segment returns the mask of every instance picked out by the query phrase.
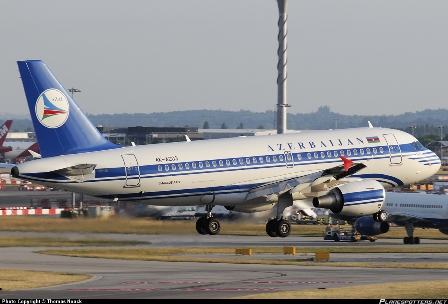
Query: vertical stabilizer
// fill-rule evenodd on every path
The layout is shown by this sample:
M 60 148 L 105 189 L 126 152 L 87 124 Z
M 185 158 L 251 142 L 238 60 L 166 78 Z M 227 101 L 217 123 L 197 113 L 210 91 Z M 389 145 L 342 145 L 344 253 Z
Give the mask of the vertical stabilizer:
M 6 139 L 8 133 L 11 127 L 13 121 L 11 120 L 7 120 L 0 128 L 0 147 L 2 147 Z
M 18 66 L 26 96 L 31 117 L 42 157 L 48 157 L 67 154 L 74 154 L 82 152 L 95 151 L 120 147 L 105 139 L 79 107 L 67 91 L 47 67 L 43 61 L 39 60 L 28 60 L 26 61 L 18 61 Z

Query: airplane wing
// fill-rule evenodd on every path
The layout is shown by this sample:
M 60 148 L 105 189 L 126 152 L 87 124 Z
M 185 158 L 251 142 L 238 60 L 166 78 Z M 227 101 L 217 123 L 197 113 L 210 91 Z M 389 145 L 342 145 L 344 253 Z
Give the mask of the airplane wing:
M 273 182 L 260 185 L 251 189 L 247 195 L 245 200 L 248 201 L 259 197 L 266 196 L 266 200 L 269 201 L 271 197 L 280 195 L 289 191 L 292 193 L 297 192 L 304 192 L 304 198 L 318 196 L 324 193 L 314 192 L 316 186 L 321 186 L 320 188 L 325 189 L 325 194 L 329 189 L 323 185 L 329 184 L 343 178 L 353 174 L 361 170 L 367 166 L 361 163 L 356 164 L 342 156 L 340 157 L 344 162 L 344 164 L 327 169 L 311 173 L 307 175 L 280 180 Z

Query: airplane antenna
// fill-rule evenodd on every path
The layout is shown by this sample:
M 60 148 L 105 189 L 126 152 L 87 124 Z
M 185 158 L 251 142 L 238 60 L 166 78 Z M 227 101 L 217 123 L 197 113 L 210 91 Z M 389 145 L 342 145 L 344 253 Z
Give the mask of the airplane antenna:
M 286 68 L 287 60 L 287 18 L 288 0 L 277 0 L 279 11 L 279 18 L 278 23 L 279 31 L 278 38 L 279 46 L 277 51 L 279 59 L 277 65 L 278 75 L 277 80 L 278 92 L 277 115 L 277 134 L 282 134 L 286 132 L 286 121 L 287 117 L 286 112 L 286 108 L 291 106 L 286 103 L 287 96 L 286 92 L 287 66 Z

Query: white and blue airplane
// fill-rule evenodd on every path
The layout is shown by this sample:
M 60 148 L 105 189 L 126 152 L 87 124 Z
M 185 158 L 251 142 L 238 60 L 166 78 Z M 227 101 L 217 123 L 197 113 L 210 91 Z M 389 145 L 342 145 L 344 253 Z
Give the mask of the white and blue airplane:
M 220 205 L 232 210 L 249 213 L 268 210 L 276 206 L 277 216 L 266 224 L 266 231 L 269 236 L 287 237 L 292 226 L 282 216 L 284 209 L 293 205 L 293 201 L 312 198 L 315 207 L 326 208 L 336 213 L 353 216 L 371 215 L 377 221 L 385 221 L 388 215 L 382 209 L 385 198 L 385 188 L 409 184 L 429 177 L 438 171 L 441 163 L 439 158 L 408 133 L 392 129 L 368 127 L 363 128 L 298 132 L 277 135 L 234 138 L 125 147 L 115 145 L 103 137 L 44 63 L 39 60 L 18 61 L 19 70 L 40 149 L 40 158 L 14 166 L 11 170 L 12 176 L 48 186 L 116 201 L 127 201 L 162 206 L 186 206 L 207 205 L 207 215 L 199 218 L 196 223 L 196 230 L 201 234 L 217 234 L 220 230 L 220 223 L 212 214 L 213 206 Z
M 420 237 L 414 237 L 414 228 L 430 228 L 437 229 L 444 234 L 448 234 L 448 195 L 442 195 L 431 194 L 409 193 L 387 192 L 385 203 L 383 208 L 388 214 L 388 218 L 386 222 L 374 222 L 371 217 L 364 216 L 357 218 L 344 217 L 339 214 L 331 214 L 331 217 L 346 220 L 354 224 L 356 231 L 361 234 L 373 236 L 383 234 L 389 232 L 389 223 L 404 227 L 408 236 L 403 238 L 403 244 L 420 244 Z

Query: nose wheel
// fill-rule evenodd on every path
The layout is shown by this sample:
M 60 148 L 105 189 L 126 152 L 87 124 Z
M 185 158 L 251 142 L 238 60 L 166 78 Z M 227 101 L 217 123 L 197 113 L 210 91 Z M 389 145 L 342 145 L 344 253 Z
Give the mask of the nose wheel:
M 373 219 L 377 222 L 386 222 L 388 218 L 388 214 L 385 210 L 381 210 L 376 213 L 373 214 Z

